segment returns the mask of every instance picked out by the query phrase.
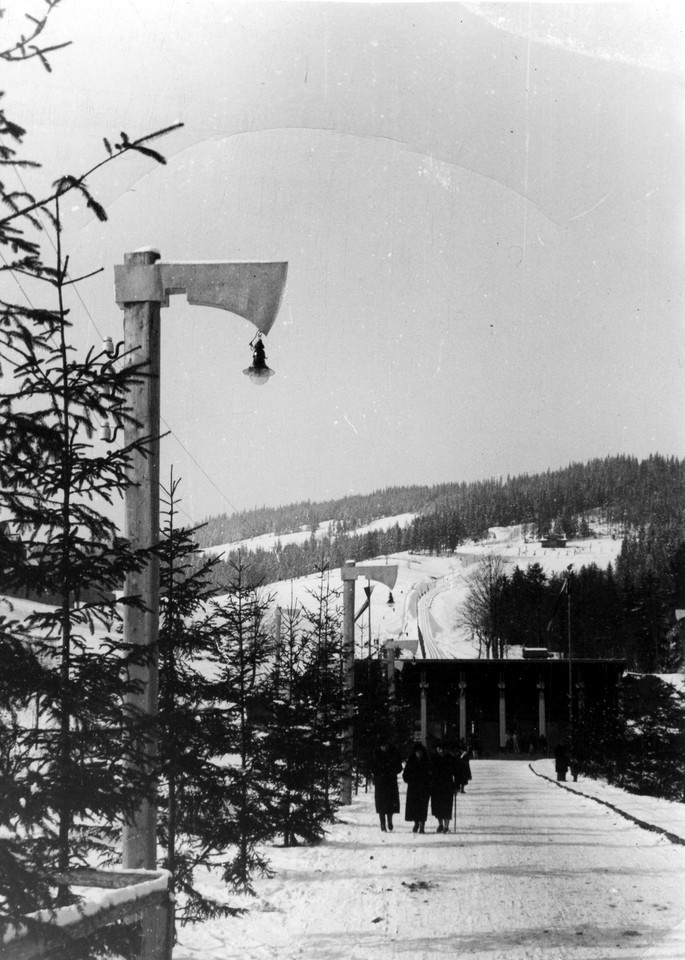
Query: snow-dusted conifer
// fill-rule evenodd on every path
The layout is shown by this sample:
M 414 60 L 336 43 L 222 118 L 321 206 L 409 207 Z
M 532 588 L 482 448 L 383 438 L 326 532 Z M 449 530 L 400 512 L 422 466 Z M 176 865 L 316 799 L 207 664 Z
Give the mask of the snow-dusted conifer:
M 286 847 L 302 843 L 314 843 L 323 838 L 322 811 L 315 785 L 316 758 L 319 748 L 316 731 L 316 711 L 307 682 L 307 654 L 310 641 L 302 610 L 277 611 L 276 648 L 269 681 L 271 710 L 263 747 L 276 793 L 272 813 L 275 831 L 280 834 Z
M 213 701 L 216 695 L 217 651 L 209 604 L 212 592 L 210 573 L 217 560 L 200 557 L 194 529 L 179 524 L 179 480 L 174 478 L 172 469 L 168 487 L 162 488 L 163 522 L 159 547 L 160 573 L 159 685 L 159 757 L 162 794 L 159 819 L 159 840 L 165 855 L 162 865 L 171 872 L 173 888 L 177 896 L 176 919 L 183 923 L 236 914 L 235 909 L 203 893 L 196 879 L 199 870 L 206 869 L 208 859 L 218 862 L 226 851 L 214 844 L 213 822 L 225 818 L 225 769 L 217 763 L 217 729 L 221 729 L 223 710 Z
M 263 743 L 269 714 L 268 701 L 268 673 L 273 654 L 273 638 L 265 627 L 268 604 L 249 583 L 247 572 L 239 559 L 232 562 L 233 572 L 228 595 L 212 602 L 213 614 L 212 622 L 217 654 L 217 675 L 214 694 L 222 706 L 215 727 L 215 748 L 224 766 L 223 809 L 217 813 L 211 837 L 214 846 L 228 851 L 222 862 L 224 879 L 231 890 L 253 894 L 253 877 L 272 873 L 262 846 L 273 837 L 275 830 L 272 817 L 275 789 L 268 767 Z
M 103 446 L 94 435 L 106 418 L 121 427 L 128 418 L 127 389 L 133 378 L 145 375 L 132 358 L 123 358 L 120 347 L 77 354 L 70 342 L 69 300 L 75 285 L 87 279 L 74 276 L 62 244 L 62 205 L 64 196 L 75 190 L 100 220 L 107 216 L 88 188 L 87 178 L 96 168 L 132 150 L 163 159 L 145 145 L 150 138 L 124 139 L 83 176 L 63 176 L 43 199 L 0 185 L 0 246 L 4 250 L 1 271 L 21 278 L 16 300 L 0 299 L 0 490 L 2 591 L 12 596 L 38 598 L 46 604 L 24 618 L 7 605 L 0 633 L 0 658 L 12 666 L 0 681 L 0 738 L 2 742 L 0 838 L 3 883 L 0 901 L 0 924 L 19 918 L 27 908 L 50 907 L 69 898 L 67 886 L 44 882 L 49 871 L 63 871 L 89 860 L 114 841 L 120 819 L 134 808 L 149 785 L 128 764 L 131 754 L 130 724 L 120 710 L 127 687 L 122 661 L 119 609 L 114 593 L 144 558 L 131 552 L 109 516 L 109 508 L 131 481 L 127 470 L 133 447 Z M 38 164 L 16 156 L 25 131 L 0 111 L 0 155 L 4 164 L 29 171 Z M 55 253 L 50 265 L 41 256 L 42 231 L 49 231 Z
M 319 583 L 313 594 L 314 604 L 305 614 L 305 631 L 307 638 L 307 660 L 302 678 L 302 697 L 307 706 L 308 724 L 311 731 L 312 751 L 311 755 L 309 793 L 322 822 L 332 822 L 340 800 L 340 781 L 342 770 L 343 698 L 343 670 L 341 613 L 335 604 L 336 594 L 330 587 L 328 565 L 321 560 L 318 571 Z

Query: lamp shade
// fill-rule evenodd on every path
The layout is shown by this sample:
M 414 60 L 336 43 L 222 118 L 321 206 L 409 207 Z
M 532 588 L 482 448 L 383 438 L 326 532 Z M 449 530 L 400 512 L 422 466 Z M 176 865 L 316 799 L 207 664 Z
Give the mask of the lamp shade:
M 258 367 L 254 364 L 242 371 L 247 376 L 254 385 L 263 385 L 268 381 L 271 376 L 275 375 L 275 371 L 271 370 L 268 366 Z
M 256 385 L 264 385 L 275 372 L 268 367 L 266 362 L 264 345 L 260 337 L 253 346 L 253 361 L 250 367 L 243 370 L 243 373 Z

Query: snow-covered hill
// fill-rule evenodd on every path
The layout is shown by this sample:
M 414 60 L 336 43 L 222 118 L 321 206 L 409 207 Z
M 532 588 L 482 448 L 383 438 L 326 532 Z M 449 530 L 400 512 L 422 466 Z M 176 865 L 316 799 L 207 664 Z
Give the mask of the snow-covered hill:
M 372 652 L 389 639 L 417 640 L 420 627 L 427 655 L 432 658 L 470 658 L 478 654 L 465 630 L 457 626 L 458 614 L 467 594 L 469 577 L 485 555 L 499 556 L 510 569 L 539 563 L 547 574 L 560 573 L 572 563 L 576 569 L 593 563 L 602 568 L 614 563 L 620 551 L 622 540 L 608 535 L 588 540 L 569 541 L 564 548 L 543 548 L 539 541 L 527 541 L 520 525 L 509 527 L 493 527 L 486 540 L 465 542 L 450 556 L 438 557 L 403 552 L 364 562 L 398 565 L 397 583 L 392 592 L 395 602 L 395 608 L 388 607 L 388 590 L 381 584 L 375 584 L 371 599 L 370 630 Z M 274 605 L 289 609 L 301 606 L 312 609 L 322 581 L 318 574 L 292 580 L 270 584 L 263 589 Z M 365 613 L 357 622 L 358 655 L 369 655 L 369 614 Z M 385 518 L 359 530 L 386 529 L 398 523 L 402 526 L 411 522 L 411 513 L 397 517 Z M 342 606 L 342 585 L 340 569 L 326 573 L 326 585 L 337 597 L 336 602 Z M 239 543 L 247 550 L 265 544 L 269 538 L 260 537 Z M 357 609 L 361 608 L 365 579 L 357 580 Z M 237 548 L 235 543 L 212 548 L 215 552 Z M 309 539 L 311 532 L 287 535 Z M 278 538 L 284 544 L 285 537 L 273 538 L 271 548 Z
M 375 582 L 371 598 L 369 627 L 369 611 L 365 612 L 357 622 L 358 656 L 368 656 L 369 644 L 373 653 L 388 640 L 410 641 L 414 646 L 421 630 L 427 657 L 438 659 L 471 658 L 478 652 L 465 630 L 457 625 L 460 610 L 469 590 L 469 578 L 485 555 L 499 556 L 510 570 L 538 563 L 548 575 L 563 572 L 571 562 L 576 570 L 593 563 L 600 567 L 614 563 L 620 551 L 622 540 L 608 535 L 580 541 L 571 541 L 562 549 L 543 548 L 539 541 L 527 541 L 520 526 L 491 528 L 488 539 L 465 542 L 450 556 L 431 556 L 405 551 L 362 563 L 397 565 L 397 581 L 393 591 L 394 607 L 388 606 L 389 590 L 383 585 Z M 320 575 L 314 574 L 306 577 L 269 584 L 262 591 L 273 607 L 291 609 L 300 606 L 313 610 L 322 585 Z M 241 547 L 248 550 L 260 547 L 273 550 L 276 542 L 298 542 L 296 538 L 309 539 L 310 530 L 283 536 L 265 536 L 210 548 L 215 553 Z M 378 520 L 356 531 L 386 530 L 398 523 L 401 527 L 410 524 L 414 514 L 403 514 Z M 339 568 L 325 573 L 325 585 L 334 596 L 334 604 L 342 608 L 342 582 Z M 13 614 L 21 618 L 37 606 L 27 601 L 11 599 Z M 357 581 L 357 610 L 363 605 L 365 580 L 362 576 Z M 328 526 L 322 524 L 316 534 L 323 536 Z M 510 656 L 518 655 L 516 650 L 510 650 Z M 404 650 L 403 656 L 415 655 Z
M 315 539 L 320 540 L 329 535 L 334 527 L 336 520 L 329 520 L 320 522 L 317 529 L 313 531 L 308 527 L 304 527 L 300 530 L 295 532 L 282 534 L 265 534 L 253 538 L 207 547 L 203 552 L 210 555 L 218 555 L 223 556 L 232 551 L 243 550 L 253 551 L 260 549 L 267 551 L 275 549 L 276 545 L 303 544 L 310 540 L 313 532 Z M 396 516 L 381 518 L 359 528 L 354 532 L 359 535 L 374 531 L 385 531 L 397 525 L 402 529 L 410 525 L 417 514 L 411 513 L 407 513 Z

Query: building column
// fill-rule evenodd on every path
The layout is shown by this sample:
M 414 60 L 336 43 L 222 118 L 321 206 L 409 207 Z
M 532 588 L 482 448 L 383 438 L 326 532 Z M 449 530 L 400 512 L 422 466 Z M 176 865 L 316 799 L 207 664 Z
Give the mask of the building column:
M 459 689 L 459 735 L 462 740 L 466 739 L 467 730 L 466 721 L 466 689 L 467 685 L 465 681 L 465 674 L 462 670 L 460 674 Z
M 500 749 L 503 750 L 506 748 L 506 702 L 505 692 L 506 686 L 503 673 L 500 673 L 500 679 L 498 684 L 499 692 L 499 733 Z
M 537 684 L 538 694 L 538 708 L 539 712 L 538 723 L 538 737 L 544 736 L 547 739 L 546 724 L 546 712 L 545 689 L 545 685 L 541 675 Z
M 427 700 L 427 695 L 428 685 L 425 672 L 422 672 L 420 682 L 420 710 L 421 732 L 421 741 L 426 747 L 428 736 Z
M 389 710 L 391 722 L 394 730 L 396 715 L 396 697 L 395 674 L 395 657 L 396 649 L 395 644 L 391 639 L 385 643 L 384 648 L 386 660 L 387 680 Z

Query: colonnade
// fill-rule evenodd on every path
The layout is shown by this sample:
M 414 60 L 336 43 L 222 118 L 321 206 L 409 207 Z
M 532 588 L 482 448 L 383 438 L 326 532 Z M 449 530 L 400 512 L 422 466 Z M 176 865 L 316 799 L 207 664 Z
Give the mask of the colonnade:
M 499 745 L 502 750 L 506 748 L 507 737 L 506 682 L 503 672 L 500 672 L 498 683 L 499 705 Z M 428 737 L 428 696 L 429 684 L 426 678 L 426 672 L 422 671 L 419 685 L 420 691 L 420 725 L 422 742 L 426 745 Z M 459 737 L 464 740 L 467 736 L 467 701 L 468 685 L 464 671 L 461 671 L 458 685 L 459 691 Z M 541 674 L 536 685 L 538 693 L 538 735 L 547 737 L 547 720 L 545 683 Z

